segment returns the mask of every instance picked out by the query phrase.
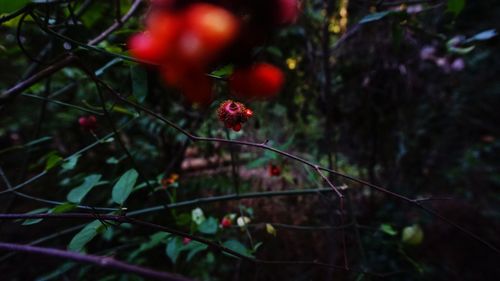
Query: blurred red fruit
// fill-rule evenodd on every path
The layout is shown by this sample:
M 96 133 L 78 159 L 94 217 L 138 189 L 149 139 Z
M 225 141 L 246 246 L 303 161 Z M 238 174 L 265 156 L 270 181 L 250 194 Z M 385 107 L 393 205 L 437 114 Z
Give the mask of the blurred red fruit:
M 184 237 L 182 241 L 184 245 L 190 244 L 189 243 L 193 240 L 187 237 Z
M 278 5 L 277 10 L 276 18 L 276 23 L 282 25 L 293 24 L 297 19 L 299 15 L 300 11 L 300 2 L 296 0 L 276 0 Z
M 140 60 L 141 60 L 153 63 L 158 63 L 165 58 L 166 53 L 165 50 L 165 44 L 147 32 L 136 34 L 129 39 L 128 45 L 130 52 L 132 56 Z
M 226 217 L 225 217 L 221 220 L 221 224 L 220 224 L 222 228 L 229 228 L 232 224 L 232 222 L 230 218 Z
M 269 168 L 269 175 L 272 176 L 279 176 L 281 175 L 281 171 L 280 167 L 279 167 L 275 165 L 270 165 Z
M 195 103 L 204 106 L 208 106 L 212 102 L 213 98 L 213 92 L 212 90 L 213 86 L 213 82 L 210 78 L 206 76 L 204 72 L 199 72 L 190 72 L 180 81 L 180 85 L 178 87 L 182 92 L 186 98 L 190 103 Z
M 252 67 L 246 68 L 236 69 L 229 79 L 229 86 L 233 94 L 238 97 L 245 98 L 271 98 L 277 95 L 282 89 L 284 82 L 284 74 L 279 68 L 267 63 L 260 63 L 250 66 Z
M 168 55 L 171 56 L 175 46 L 175 42 L 182 30 L 182 17 L 177 14 L 169 12 L 157 12 L 149 15 L 147 22 L 147 26 L 150 33 L 154 38 L 162 42 L 164 49 L 163 51 Z
M 236 124 L 231 128 L 236 132 L 239 132 L 240 131 L 242 127 L 241 123 L 238 123 Z
M 211 51 L 217 51 L 226 46 L 235 38 L 239 29 L 239 20 L 230 12 L 223 8 L 208 4 L 197 3 L 190 6 L 185 12 L 186 28 L 199 36 L 203 43 L 204 47 Z
M 219 51 L 227 46 L 236 36 L 239 29 L 239 21 L 232 13 L 220 7 L 214 5 L 203 3 L 197 3 L 188 7 L 184 13 L 184 29 L 178 40 L 178 51 L 180 56 L 191 63 L 205 64 L 210 62 Z
M 91 116 L 83 116 L 78 119 L 78 122 L 81 127 L 86 130 L 93 131 L 97 128 L 97 120 L 95 116 L 93 115 L 89 115 Z

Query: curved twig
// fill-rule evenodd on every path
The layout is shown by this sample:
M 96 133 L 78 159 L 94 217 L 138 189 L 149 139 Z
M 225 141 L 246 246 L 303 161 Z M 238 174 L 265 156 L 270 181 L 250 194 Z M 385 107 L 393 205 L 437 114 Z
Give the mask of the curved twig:
M 189 281 L 192 280 L 179 275 L 175 275 L 171 273 L 157 271 L 143 267 L 119 261 L 111 257 L 100 256 L 84 254 L 57 249 L 25 245 L 10 243 L 0 242 L 0 249 L 11 251 L 17 251 L 35 254 L 57 257 L 83 263 L 90 263 L 101 267 L 110 268 L 135 274 L 149 278 L 160 280 L 183 281 Z

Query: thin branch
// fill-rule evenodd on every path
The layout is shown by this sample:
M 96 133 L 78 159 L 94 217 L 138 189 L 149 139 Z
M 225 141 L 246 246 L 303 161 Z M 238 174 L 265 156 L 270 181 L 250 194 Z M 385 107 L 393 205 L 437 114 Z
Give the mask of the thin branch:
M 57 257 L 83 263 L 87 263 L 96 265 L 100 267 L 116 269 L 117 270 L 135 274 L 145 277 L 160 280 L 183 281 L 190 281 L 191 279 L 178 275 L 170 274 L 172 273 L 162 272 L 131 264 L 116 260 L 114 258 L 101 256 L 83 254 L 64 250 L 25 245 L 10 243 L 0 242 L 0 249 L 11 251 L 17 251 L 40 255 Z
M 121 223 L 125 222 L 136 225 L 142 226 L 169 233 L 177 236 L 190 238 L 190 239 L 207 245 L 214 250 L 216 250 L 224 252 L 239 259 L 259 264 L 278 265 L 295 265 L 316 266 L 334 269 L 349 272 L 358 272 L 378 276 L 381 274 L 366 271 L 349 269 L 343 266 L 338 266 L 315 261 L 273 261 L 263 260 L 242 254 L 210 240 L 197 236 L 193 235 L 164 226 L 136 219 L 121 215 L 104 215 L 100 214 L 78 213 L 52 214 L 47 213 L 45 214 L 0 214 L 0 219 L 65 219 L 96 219 L 96 217 L 101 220 L 114 221 Z
M 14 191 L 18 190 L 34 182 L 49 173 L 46 169 L 38 174 L 23 182 L 11 188 L 11 189 L 0 191 L 0 195 Z M 111 137 L 115 135 L 115 133 L 113 132 L 101 138 L 89 145 L 81 149 L 60 161 L 63 162 L 68 160 L 71 158 L 81 154 L 104 142 Z M 121 130 L 135 120 L 135 118 L 118 128 L 117 132 Z
M 383 187 L 328 168 L 322 167 L 312 162 L 295 155 L 289 153 L 272 147 L 267 145 L 267 141 L 263 143 L 259 143 L 247 141 L 231 140 L 219 138 L 202 137 L 194 135 L 171 121 L 165 118 L 159 114 L 125 98 L 119 93 L 102 80 L 98 80 L 112 93 L 123 102 L 132 106 L 160 120 L 186 136 L 192 141 L 197 142 L 215 142 L 223 144 L 248 146 L 270 151 L 296 161 L 313 168 L 328 172 L 334 175 L 369 187 L 402 201 L 415 205 L 424 211 L 429 214 L 434 215 L 441 220 L 459 230 L 498 254 L 500 254 L 500 249 L 491 244 L 470 231 L 462 227 L 441 215 L 435 215 L 438 214 L 434 210 L 427 208 L 418 201 L 389 190 Z
M 53 99 L 39 96 L 30 94 L 29 94 L 24 93 L 20 95 L 22 96 L 44 101 L 71 108 L 96 115 L 101 116 L 103 115 L 103 113 L 86 108 L 72 104 Z
M 332 188 L 322 188 L 318 189 L 302 189 L 283 191 L 256 192 L 241 194 L 237 194 L 217 196 L 188 200 L 175 203 L 167 204 L 166 207 L 170 209 L 175 208 L 185 207 L 218 202 L 237 200 L 252 198 L 272 197 L 281 196 L 294 196 L 333 192 Z M 165 207 L 164 205 L 160 205 L 129 212 L 128 213 L 129 216 L 136 216 L 145 214 L 153 212 L 164 209 Z
M 6 102 L 38 82 L 44 78 L 49 76 L 61 69 L 69 65 L 73 62 L 74 57 L 70 55 L 51 65 L 47 67 L 35 74 L 12 87 L 0 94 L 0 106 Z M 98 44 L 105 39 L 112 33 L 116 30 L 120 28 L 124 23 L 128 21 L 138 8 L 141 0 L 135 0 L 131 6 L 128 12 L 121 18 L 120 22 L 116 22 L 109 27 L 100 34 L 93 39 L 89 40 L 87 44 L 92 45 Z

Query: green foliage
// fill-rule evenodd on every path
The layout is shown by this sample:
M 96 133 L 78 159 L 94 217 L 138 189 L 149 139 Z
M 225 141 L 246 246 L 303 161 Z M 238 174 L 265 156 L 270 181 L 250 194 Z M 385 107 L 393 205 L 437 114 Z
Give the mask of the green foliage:
M 72 203 L 79 204 L 88 193 L 96 186 L 100 184 L 100 180 L 102 176 L 103 175 L 96 174 L 92 174 L 84 178 L 84 182 L 79 186 L 73 189 L 69 192 L 67 196 L 67 200 Z
M 205 234 L 215 234 L 217 231 L 218 227 L 218 223 L 217 219 L 213 218 L 214 217 L 209 217 L 209 218 L 203 221 L 198 227 L 198 231 Z
M 44 219 L 27 219 L 21 224 L 26 226 L 35 224 L 40 222 Z M 47 208 L 39 208 L 26 213 L 27 214 L 39 214 L 46 213 L 50 210 Z
M 253 257 L 250 250 L 243 245 L 242 243 L 237 240 L 231 239 L 232 240 L 225 241 L 222 245 L 242 255 L 250 257 Z
M 81 252 L 83 250 L 87 243 L 88 243 L 99 233 L 103 230 L 104 230 L 104 225 L 98 220 L 96 220 L 88 224 L 79 232 L 73 237 L 68 246 L 68 250 L 77 252 Z
M 388 224 L 381 224 L 380 226 L 380 230 L 387 234 L 391 236 L 395 236 L 399 233 L 390 225 Z
M 14 0 L 16 1 L 8 0 L 0 0 L 0 14 L 7 13 L 15 12 L 15 11 L 20 9 L 30 2 L 30 0 Z
M 464 0 L 448 0 L 447 5 L 448 3 L 448 11 L 452 13 L 456 16 L 460 14 L 464 8 L 465 6 L 466 1 Z
M 127 199 L 132 191 L 134 186 L 136 183 L 138 176 L 138 172 L 134 169 L 130 169 L 122 175 L 114 186 L 112 190 L 112 200 L 116 203 L 122 205 Z
M 131 66 L 130 69 L 131 76 L 132 82 L 132 92 L 137 101 L 141 102 L 141 103 L 146 99 L 148 91 L 147 77 L 147 73 L 143 67 L 137 66 Z

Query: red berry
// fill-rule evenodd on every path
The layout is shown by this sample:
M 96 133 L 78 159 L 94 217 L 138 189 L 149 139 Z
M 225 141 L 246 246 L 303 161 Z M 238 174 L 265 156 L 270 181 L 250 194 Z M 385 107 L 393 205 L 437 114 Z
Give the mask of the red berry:
M 193 240 L 187 237 L 184 237 L 182 241 L 184 245 L 190 244 L 189 243 Z
M 226 217 L 225 217 L 221 220 L 221 224 L 220 224 L 222 228 L 227 228 L 231 226 L 232 224 L 232 222 L 230 218 Z
M 281 175 L 281 171 L 280 167 L 271 164 L 269 167 L 269 172 L 270 176 L 279 176 Z
M 235 131 L 238 132 L 240 131 L 242 127 L 241 123 L 238 123 L 236 124 L 231 128 Z
M 238 97 L 245 98 L 270 98 L 276 96 L 282 89 L 284 82 L 284 74 L 279 68 L 267 63 L 257 63 L 248 68 L 236 69 L 229 79 L 229 86 L 233 94 Z
M 91 116 L 83 116 L 78 119 L 78 122 L 80 126 L 84 129 L 89 131 L 93 131 L 96 130 L 97 126 L 97 120 L 95 116 L 93 115 L 89 115 Z

